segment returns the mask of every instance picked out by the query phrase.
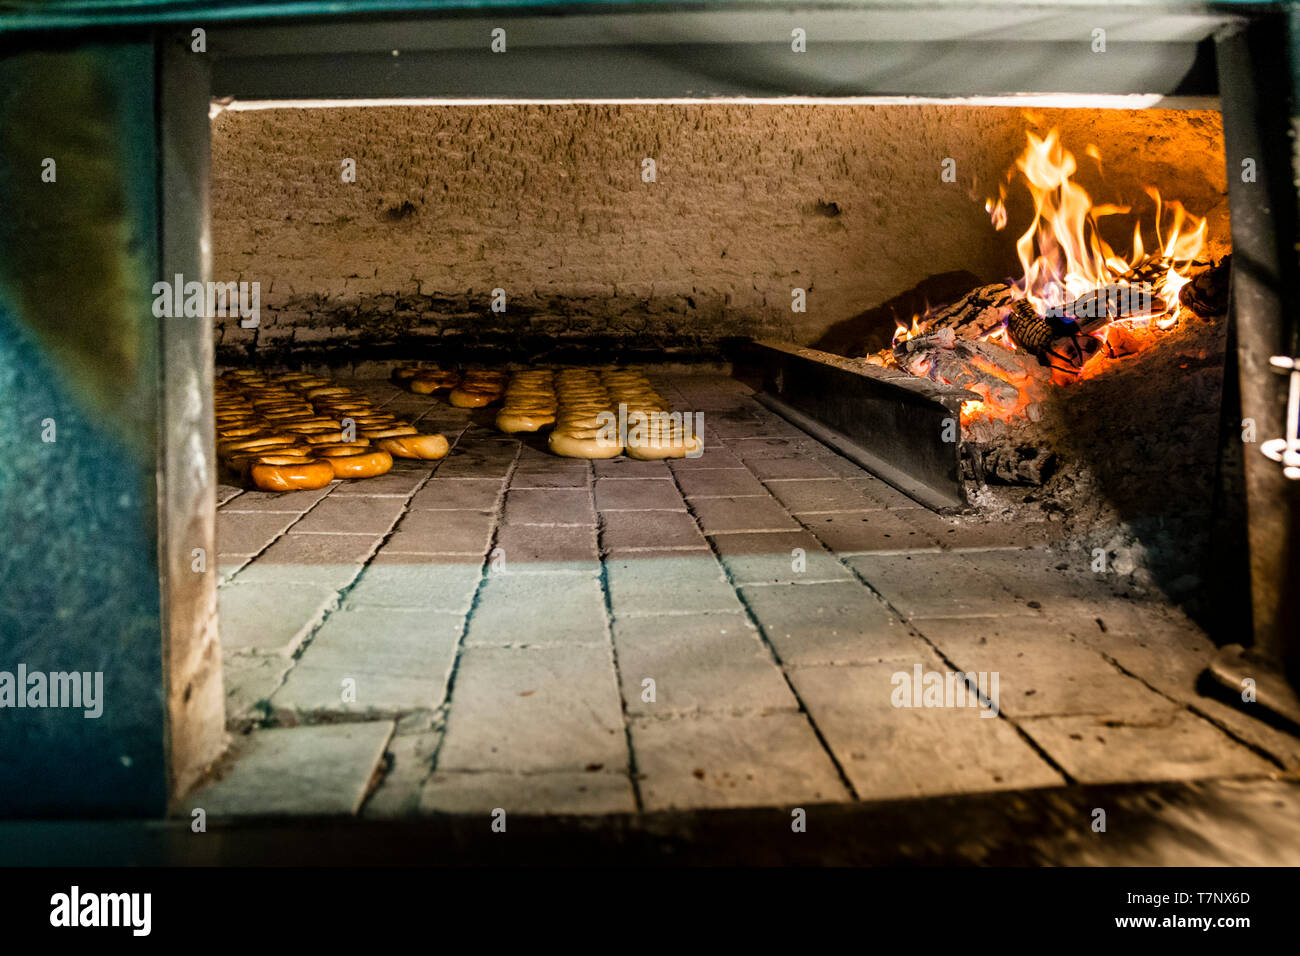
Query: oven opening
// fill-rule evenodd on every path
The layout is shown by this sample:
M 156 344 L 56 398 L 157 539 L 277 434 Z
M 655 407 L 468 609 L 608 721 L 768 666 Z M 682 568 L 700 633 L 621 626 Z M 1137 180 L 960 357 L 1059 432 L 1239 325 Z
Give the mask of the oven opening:
M 1216 647 L 1215 612 L 1239 625 L 1241 542 L 1226 532 L 1223 398 L 1231 242 L 1222 125 L 1215 100 L 1163 105 L 1088 96 L 1024 102 L 215 103 L 211 114 L 212 275 L 261 287 L 257 315 L 233 308 L 215 319 L 220 624 L 229 729 L 246 732 L 230 772 L 195 799 L 244 807 L 260 759 L 274 766 L 276 733 L 318 734 L 322 746 L 401 754 L 395 774 L 344 796 L 389 808 L 385 787 L 418 768 L 424 810 L 483 810 L 504 788 L 536 808 L 592 811 L 757 804 L 783 793 L 816 800 L 1036 786 L 1099 774 L 1138 779 L 1160 741 L 1133 714 L 1168 711 L 1170 734 L 1188 731 L 1149 669 L 1150 635 L 1190 672 Z M 883 685 L 874 719 L 926 705 L 937 673 L 979 713 L 1024 719 L 1046 760 L 1014 735 L 998 742 L 999 758 L 940 775 L 864 753 L 868 716 L 839 720 L 835 701 Z M 1095 748 L 1077 733 L 1100 714 L 1114 716 L 1117 746 Z M 731 734 L 759 753 L 747 767 L 718 750 Z M 800 715 L 826 713 L 831 760 Z M 1216 759 L 1217 740 L 1203 734 L 1189 759 Z M 629 787 L 629 758 L 646 777 Z
M 80 46 L 82 11 L 31 12 L 0 68 L 0 398 L 20 416 L 1 432 L 0 665 L 0 764 L 30 784 L 0 791 L 6 815 L 167 816 L 168 828 L 207 818 L 253 848 L 260 818 L 335 819 L 350 833 L 413 834 L 407 857 L 449 834 L 539 823 L 556 841 L 583 830 L 607 849 L 628 834 L 658 848 L 661 822 L 694 858 L 760 859 L 761 828 L 808 822 L 813 841 L 771 851 L 784 860 L 1187 862 L 1204 845 L 1172 816 L 1241 820 L 1214 848 L 1233 862 L 1291 861 L 1289 772 L 1300 763 L 1294 639 L 1300 387 L 1291 87 L 1269 73 L 1290 56 L 1283 14 L 1235 7 L 1064 10 L 849 7 L 434 11 L 240 7 L 240 22 L 113 0 L 120 29 Z M 87 675 L 98 707 L 8 706 L 21 673 Z M 1169 838 L 1076 839 L 1099 794 Z M 276 847 L 317 843 L 312 822 L 276 828 Z M 1021 831 L 974 841 L 969 820 L 989 817 Z M 873 845 L 837 840 L 836 818 Z

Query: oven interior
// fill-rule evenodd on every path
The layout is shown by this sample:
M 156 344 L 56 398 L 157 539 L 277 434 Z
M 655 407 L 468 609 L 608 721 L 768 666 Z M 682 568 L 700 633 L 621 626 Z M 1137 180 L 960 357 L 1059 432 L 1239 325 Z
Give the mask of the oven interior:
M 450 441 L 441 461 L 398 460 L 385 476 L 281 495 L 250 488 L 227 468 L 219 488 L 220 614 L 228 728 L 245 733 L 230 779 L 246 781 L 277 760 L 276 733 L 319 734 L 322 747 L 357 746 L 388 769 L 345 792 L 348 812 L 409 813 L 413 774 L 421 810 L 478 811 L 507 793 L 533 812 L 600 812 L 919 795 L 1144 776 L 1174 739 L 1189 743 L 1162 773 L 1206 760 L 1259 769 L 1230 706 L 1188 723 L 1194 680 L 1215 645 L 1215 611 L 1239 628 L 1242 596 L 1215 591 L 1232 537 L 1224 535 L 1222 427 L 1230 234 L 1222 124 L 1214 108 L 1132 108 L 1086 97 L 1073 106 L 913 103 L 215 104 L 212 115 L 212 274 L 236 282 L 266 277 L 255 328 L 230 314 L 213 325 L 219 377 L 239 388 L 334 384 L 370 409 Z M 941 385 L 956 394 L 962 508 L 930 508 L 765 404 L 762 342 L 787 343 L 863 371 Z M 499 407 L 455 408 L 443 391 L 415 395 L 400 370 L 419 367 L 459 373 L 638 374 L 670 408 L 702 422 L 703 454 L 663 460 L 561 457 L 539 433 L 507 434 L 495 426 Z M 894 745 L 866 747 L 901 714 L 880 690 L 919 661 L 970 676 L 997 672 L 1016 732 L 990 743 L 979 721 L 899 726 Z M 1158 304 L 1103 314 L 1083 350 L 1044 356 L 1009 336 L 1007 301 L 1023 291 L 1077 298 L 1089 284 L 1150 292 Z M 990 749 L 943 772 L 909 764 L 908 752 L 977 746 Z M 236 808 L 257 800 L 220 779 L 195 799 Z

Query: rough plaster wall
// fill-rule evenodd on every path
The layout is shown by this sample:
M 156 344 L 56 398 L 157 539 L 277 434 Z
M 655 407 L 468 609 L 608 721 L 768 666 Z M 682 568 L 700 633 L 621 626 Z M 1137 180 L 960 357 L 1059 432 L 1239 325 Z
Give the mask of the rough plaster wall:
M 1025 112 L 1014 108 L 720 104 L 400 107 L 223 112 L 213 122 L 214 278 L 262 283 L 262 326 L 255 333 L 218 319 L 219 354 L 231 360 L 250 350 L 274 359 L 342 345 L 362 352 L 387 345 L 416 352 L 459 341 L 526 345 L 566 339 L 656 350 L 703 350 L 732 335 L 772 335 L 808 343 L 831 325 L 890 299 L 932 274 L 961 269 L 992 280 L 1014 272 L 1013 231 L 994 233 L 981 204 L 1024 146 Z M 1147 201 L 1139 188 L 1148 181 L 1182 197 L 1193 211 L 1221 207 L 1216 227 L 1227 234 L 1219 115 L 1170 111 L 1039 111 L 1035 119 L 1060 125 L 1082 164 L 1081 179 L 1097 199 Z M 1082 149 L 1096 142 L 1107 161 L 1105 190 Z M 488 298 L 496 286 L 509 294 L 506 313 L 491 313 Z M 791 289 L 808 289 L 807 312 L 792 312 Z M 642 158 L 657 160 L 657 183 L 641 182 Z M 341 182 L 340 160 L 357 160 L 357 182 Z M 1027 223 L 1028 207 L 1012 196 L 1012 226 Z M 941 162 L 955 159 L 958 183 L 942 182 Z

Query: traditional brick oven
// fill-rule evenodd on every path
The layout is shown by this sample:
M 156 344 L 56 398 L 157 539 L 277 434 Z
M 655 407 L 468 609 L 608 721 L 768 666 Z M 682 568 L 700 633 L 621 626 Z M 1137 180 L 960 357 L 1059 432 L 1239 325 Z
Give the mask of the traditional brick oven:
M 0 503 L 19 528 L 2 648 L 36 666 L 104 671 L 110 719 L 89 729 L 29 711 L 12 761 L 38 783 L 5 795 L 7 812 L 160 812 L 166 800 L 221 814 L 478 812 L 506 802 L 536 812 L 606 812 L 847 800 L 1209 774 L 1253 777 L 1296 762 L 1295 740 L 1195 688 L 1218 643 L 1252 641 L 1257 657 L 1215 665 L 1230 680 L 1242 667 L 1285 710 L 1294 489 L 1253 445 L 1219 440 L 1250 418 L 1263 439 L 1284 434 L 1285 382 L 1264 366 L 1286 350 L 1294 203 L 1282 112 L 1249 78 L 1272 33 L 1225 10 L 1114 21 L 1098 10 L 1043 24 L 1008 10 L 995 36 L 947 10 L 916 20 L 851 10 L 620 15 L 636 40 L 610 41 L 604 17 L 505 17 L 506 52 L 493 52 L 495 18 L 448 18 L 434 36 L 401 21 L 207 23 L 202 52 L 193 33 L 130 33 L 96 48 L 12 53 L 0 65 L 13 80 L 0 117 L 7 203 L 33 231 L 5 233 L 3 389 L 21 401 L 28 433 L 54 419 L 58 441 L 7 438 L 16 469 L 0 473 Z M 1142 468 L 1086 489 L 1116 507 L 1073 524 L 1047 506 L 1067 499 L 983 485 L 963 457 L 961 388 L 867 361 L 904 324 L 984 283 L 1016 277 L 1015 246 L 984 209 L 1030 127 L 1058 128 L 1076 154 L 1102 157 L 1078 171 L 1094 200 L 1143 204 L 1147 185 L 1203 218 L 1214 259 L 1233 250 L 1233 303 L 1189 339 L 1173 332 L 1156 368 L 1191 384 L 1176 397 L 1146 388 L 1139 415 L 1092 386 L 1081 462 L 1136 453 Z M 401 464 L 374 481 L 275 496 L 240 485 L 215 455 L 212 373 L 254 369 L 273 380 L 290 369 L 340 381 L 368 406 L 452 442 L 441 462 Z M 704 456 L 669 462 L 560 460 L 540 441 L 501 436 L 488 416 L 399 388 L 389 373 L 414 361 L 466 368 L 631 364 L 677 409 L 705 414 Z M 1159 452 L 1186 475 L 1188 524 L 1215 514 L 1250 540 L 1218 539 L 1232 602 L 1212 641 L 1187 608 L 1214 540 L 1167 523 L 1157 460 L 1138 439 L 1172 410 L 1187 434 Z M 872 750 L 870 730 L 913 712 L 880 688 L 915 667 L 918 690 L 930 672 L 1001 673 L 1005 695 L 986 720 L 900 726 L 893 750 Z M 175 277 L 262 284 L 257 323 L 148 318 L 153 281 Z M 1171 591 L 1145 558 L 1179 547 L 1197 554 Z M 86 788 L 49 773 L 49 752 L 88 767 Z M 39 122 L 95 103 L 103 127 Z M 55 183 L 15 173 L 57 153 Z M 797 50 L 798 32 L 835 38 L 822 56 Z M 1106 32 L 1109 53 L 1069 54 Z M 1080 728 L 1113 728 L 1100 748 Z M 87 190 L 69 204 L 56 182 Z M 49 308 L 55 289 L 76 309 Z M 1012 222 L 1029 209 L 1008 196 Z

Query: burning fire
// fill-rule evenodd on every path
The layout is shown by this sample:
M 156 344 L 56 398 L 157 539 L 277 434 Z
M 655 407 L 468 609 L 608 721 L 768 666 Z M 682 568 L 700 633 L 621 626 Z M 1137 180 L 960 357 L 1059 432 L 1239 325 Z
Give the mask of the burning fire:
M 1131 214 L 1131 206 L 1096 204 L 1073 177 L 1078 168 L 1074 155 L 1063 147 L 1057 128 L 1042 137 L 1027 131 L 1027 147 L 985 207 L 996 231 L 1008 226 L 1007 191 L 1018 171 L 1033 198 L 1034 218 L 1015 243 L 1023 274 L 1012 285 L 1012 318 L 979 336 L 983 350 L 964 348 L 959 361 L 952 360 L 953 331 L 932 327 L 934 316 L 930 309 L 897 326 L 891 348 L 872 360 L 877 364 L 903 365 L 911 373 L 966 388 L 982 399 L 963 403 L 960 415 L 964 426 L 979 420 L 1009 420 L 1032 414 L 1047 382 L 1064 385 L 1101 373 L 1109 365 L 1102 357 L 1121 358 L 1146 349 L 1160 333 L 1178 324 L 1179 292 L 1191 277 L 1207 244 L 1207 220 L 1189 213 L 1179 202 L 1164 200 L 1154 186 L 1145 189 L 1156 205 L 1145 234 L 1156 242 L 1150 250 L 1143 239 L 1143 223 L 1134 222 L 1129 255 L 1120 255 L 1102 236 L 1099 219 Z M 1002 361 L 1003 350 L 1030 352 L 1019 360 Z M 1101 153 L 1091 144 L 1084 150 L 1100 167 Z M 947 343 L 927 340 L 947 333 Z M 924 335 L 927 341 L 908 344 Z
M 892 346 L 909 340 L 922 333 L 925 329 L 923 322 L 925 316 L 921 314 L 912 315 L 910 327 L 899 322 L 892 340 Z
M 1009 420 L 1032 414 L 1047 381 L 1063 385 L 1099 374 L 1109 365 L 1101 357 L 1119 358 L 1143 350 L 1162 332 L 1178 324 L 1179 292 L 1191 278 L 1205 247 L 1208 225 L 1177 202 L 1163 199 L 1153 186 L 1145 190 L 1154 202 L 1154 217 L 1145 227 L 1153 248 L 1143 241 L 1143 222 L 1135 220 L 1127 256 L 1119 254 L 1101 235 L 1101 217 L 1130 215 L 1132 207 L 1098 203 L 1073 178 L 1078 169 L 1074 155 L 1061 144 L 1060 129 L 1040 136 L 1028 131 L 1028 145 L 998 188 L 997 198 L 984 201 L 996 231 L 1009 225 L 1008 188 L 1019 175 L 1034 201 L 1034 217 L 1015 243 L 1022 273 L 1011 285 L 1014 299 L 1029 303 L 1033 311 L 1013 307 L 1011 318 L 979 337 L 996 352 L 966 352 L 956 365 L 927 342 L 916 351 L 907 346 L 906 370 L 971 390 L 983 399 L 962 404 L 962 425 L 981 420 Z M 932 313 L 927 311 L 899 324 L 884 361 L 901 359 L 900 346 L 931 331 Z M 1032 352 L 1027 365 L 996 359 L 1001 349 Z M 1093 145 L 1085 151 L 1101 167 L 1101 152 Z
M 1078 169 L 1074 155 L 1062 146 L 1058 130 L 1053 129 L 1042 138 L 1028 131 L 1028 146 L 1016 163 L 1034 201 L 1034 217 L 1028 229 L 1018 238 L 1016 246 L 1023 272 L 1017 287 L 1041 314 L 1060 309 L 1085 294 L 1107 287 L 1129 287 L 1145 281 L 1163 308 L 1159 312 L 1142 315 L 1137 321 L 1152 321 L 1163 330 L 1176 324 L 1179 291 L 1190 278 L 1187 271 L 1205 247 L 1207 220 L 1188 213 L 1180 202 L 1163 200 L 1154 186 L 1145 190 L 1157 204 L 1152 228 L 1158 247 L 1148 254 L 1143 242 L 1141 223 L 1134 223 L 1131 253 L 1123 258 L 1102 237 L 1097 221 L 1104 216 L 1129 214 L 1131 207 L 1093 203 L 1087 192 L 1071 178 Z M 1007 224 L 1004 187 L 998 199 L 985 202 L 996 230 Z M 1099 160 L 1097 148 L 1089 145 L 1088 154 Z

